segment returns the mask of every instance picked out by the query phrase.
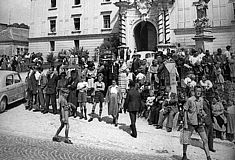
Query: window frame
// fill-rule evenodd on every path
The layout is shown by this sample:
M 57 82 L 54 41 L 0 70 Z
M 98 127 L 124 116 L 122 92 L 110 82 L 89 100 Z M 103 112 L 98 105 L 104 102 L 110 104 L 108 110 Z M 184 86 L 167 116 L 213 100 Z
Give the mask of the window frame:
M 10 74 L 6 76 L 6 84 L 5 82 L 6 86 L 10 86 L 14 84 L 13 81 L 14 83 L 13 74 Z M 12 77 L 12 83 L 11 84 L 7 84 L 8 80 L 7 81 L 8 77 Z
M 110 14 L 103 14 L 103 29 L 110 29 L 111 27 L 111 18 Z M 108 25 L 106 24 L 107 20 L 105 20 L 105 17 L 109 17 L 109 20 L 108 23 L 109 21 Z
M 81 5 L 81 0 L 74 0 L 74 5 L 76 6 Z M 78 1 L 79 1 L 79 3 L 75 3 Z
M 57 2 L 58 1 L 54 0 L 51 0 L 51 5 L 50 3 L 51 8 L 56 8 L 57 4 Z M 53 1 L 56 3 L 53 5 Z
M 80 31 L 81 29 L 81 17 L 73 17 L 74 31 Z M 77 25 L 79 25 L 78 29 L 75 28 L 77 28 L 75 23 L 75 19 L 78 19 L 79 21 L 78 20 L 79 24 Z
M 20 74 L 14 74 L 13 76 L 13 80 L 14 84 L 20 83 L 22 81 L 20 76 L 18 75 Z M 15 81 L 15 77 L 16 75 L 19 79 L 19 81 L 17 82 Z
M 80 45 L 80 41 L 78 40 L 74 40 L 74 45 L 75 49 L 79 49 Z M 77 42 L 78 42 L 79 43 L 77 43 Z M 78 44 L 78 47 L 77 45 Z
M 49 20 L 50 22 L 50 33 L 56 33 L 56 19 L 51 19 Z M 54 22 L 54 26 L 55 24 L 54 29 L 53 31 L 52 24 L 53 20 Z

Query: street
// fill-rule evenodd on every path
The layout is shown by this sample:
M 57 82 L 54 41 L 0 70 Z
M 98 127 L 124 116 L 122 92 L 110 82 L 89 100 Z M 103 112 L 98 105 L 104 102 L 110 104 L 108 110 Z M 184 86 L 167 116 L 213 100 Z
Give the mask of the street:
M 9 135 L 0 134 L 0 159 L 3 160 L 10 160 L 8 159 L 15 160 L 53 160 L 51 159 L 62 160 L 62 159 L 71 160 L 79 159 L 86 160 L 106 160 L 117 159 L 124 160 L 128 159 L 132 160 L 136 159 L 140 159 L 144 160 L 149 159 L 155 159 L 162 160 L 166 159 L 159 156 L 153 156 L 137 154 L 132 153 L 115 151 L 111 150 L 95 148 L 87 145 L 68 145 L 64 143 L 58 143 L 45 140 L 37 139 L 26 137 L 20 136 L 22 137 Z

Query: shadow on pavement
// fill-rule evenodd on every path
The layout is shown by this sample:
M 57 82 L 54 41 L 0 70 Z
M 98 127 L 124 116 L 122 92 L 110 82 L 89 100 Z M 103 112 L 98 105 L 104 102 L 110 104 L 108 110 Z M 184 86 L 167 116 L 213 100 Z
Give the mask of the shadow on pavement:
M 25 100 L 22 100 L 18 101 L 7 106 L 6 110 L 5 111 L 6 113 L 9 109 L 10 110 L 22 104 L 25 104 L 26 101 Z
M 122 123 L 120 124 L 119 125 L 119 129 L 120 129 L 128 133 L 129 134 L 131 134 L 131 130 L 130 126 Z
M 106 122 L 108 124 L 113 124 L 113 119 L 108 116 L 104 116 L 106 117 L 102 117 L 102 121 Z M 97 116 L 98 116 L 98 115 L 97 114 Z

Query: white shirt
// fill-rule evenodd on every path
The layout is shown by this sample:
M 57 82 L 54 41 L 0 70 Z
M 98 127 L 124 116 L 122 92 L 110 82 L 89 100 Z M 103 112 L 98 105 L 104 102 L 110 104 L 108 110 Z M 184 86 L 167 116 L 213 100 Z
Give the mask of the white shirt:
M 87 88 L 88 87 L 88 83 L 86 82 L 79 82 L 77 85 L 77 90 L 79 90 L 79 92 L 84 92 Z
M 145 78 L 146 76 L 144 74 L 140 73 L 136 76 L 137 77 L 135 78 L 140 80 Z
M 110 93 L 115 94 L 117 94 L 118 93 L 117 86 L 113 86 L 115 87 L 111 87 Z

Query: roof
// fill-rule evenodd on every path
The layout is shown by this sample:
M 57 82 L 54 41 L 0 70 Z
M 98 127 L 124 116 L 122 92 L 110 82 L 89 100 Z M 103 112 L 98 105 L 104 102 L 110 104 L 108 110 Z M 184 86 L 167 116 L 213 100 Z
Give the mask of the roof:
M 21 28 L 9 27 L 6 29 L 1 31 L 0 34 L 0 42 L 18 41 L 23 42 L 28 42 L 29 34 L 29 30 L 27 29 Z
M 0 77 L 3 78 L 9 74 L 17 73 L 19 72 L 7 70 L 0 70 L 0 74 L 1 76 Z

